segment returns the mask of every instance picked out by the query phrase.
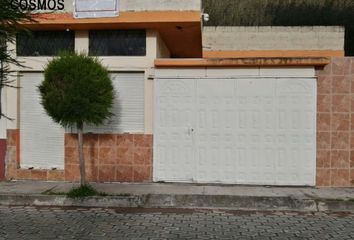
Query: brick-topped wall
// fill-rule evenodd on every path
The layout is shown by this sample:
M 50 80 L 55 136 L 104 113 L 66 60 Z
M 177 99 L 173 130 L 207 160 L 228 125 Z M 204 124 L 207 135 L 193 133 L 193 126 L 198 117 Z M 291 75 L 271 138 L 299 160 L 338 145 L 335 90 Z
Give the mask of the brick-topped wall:
M 330 64 L 323 69 L 317 71 L 318 81 L 318 107 L 317 130 L 317 186 L 328 186 L 345 187 L 354 186 L 354 58 L 333 58 Z
M 134 134 L 86 134 L 84 137 L 84 149 L 86 168 L 87 180 L 91 182 L 152 182 L 152 135 Z M 79 181 L 79 166 L 77 142 L 77 136 L 74 134 L 65 134 L 65 170 L 33 170 L 20 168 L 19 149 L 19 138 L 20 134 L 19 130 L 8 130 L 7 152 L 6 163 L 6 179 L 26 180 L 69 181 Z

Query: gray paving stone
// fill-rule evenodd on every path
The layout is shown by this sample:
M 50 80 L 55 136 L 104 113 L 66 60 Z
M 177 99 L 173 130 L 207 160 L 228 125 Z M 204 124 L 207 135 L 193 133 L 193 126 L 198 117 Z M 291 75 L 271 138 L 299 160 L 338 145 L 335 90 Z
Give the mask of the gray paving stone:
M 81 239 L 134 239 L 138 240 L 149 239 L 260 239 L 336 239 L 354 239 L 354 214 L 343 215 L 317 214 L 284 213 L 280 212 L 268 213 L 215 213 L 211 212 L 199 213 L 160 213 L 125 213 L 121 211 L 117 212 L 111 209 L 73 209 L 18 207 L 0 207 L 0 239 Z

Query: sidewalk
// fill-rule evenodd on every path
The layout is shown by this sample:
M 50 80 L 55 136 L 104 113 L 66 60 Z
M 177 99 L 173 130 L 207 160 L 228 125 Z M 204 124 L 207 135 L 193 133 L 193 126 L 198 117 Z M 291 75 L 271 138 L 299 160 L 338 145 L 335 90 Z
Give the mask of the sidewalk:
M 165 184 L 157 183 L 145 184 L 93 183 L 92 185 L 100 192 L 106 193 L 110 196 L 104 197 L 93 197 L 82 199 L 71 199 L 61 195 L 53 195 L 43 194 L 46 192 L 66 192 L 76 184 L 63 182 L 50 182 L 14 181 L 12 182 L 0 182 L 0 205 L 48 206 L 69 207 L 99 207 L 122 208 L 132 207 L 153 208 L 198 208 L 238 210 L 279 211 L 311 211 L 315 212 L 330 211 L 349 211 L 354 212 L 354 188 L 315 188 L 293 187 L 232 186 L 218 185 L 174 184 Z

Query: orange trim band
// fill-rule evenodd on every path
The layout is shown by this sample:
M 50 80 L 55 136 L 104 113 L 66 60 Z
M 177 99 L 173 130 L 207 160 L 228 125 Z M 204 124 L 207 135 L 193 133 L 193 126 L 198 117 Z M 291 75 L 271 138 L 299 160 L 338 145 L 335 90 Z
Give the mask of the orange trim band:
M 33 17 L 35 21 L 31 22 L 26 22 L 22 24 L 26 26 L 51 25 L 71 25 L 94 24 L 111 24 L 115 23 L 120 24 L 126 24 L 143 23 L 147 24 L 152 23 L 175 23 L 200 22 L 201 20 L 199 11 L 148 11 L 146 12 L 121 12 L 119 16 L 115 17 L 107 18 L 98 18 L 76 19 L 73 17 L 72 13 L 61 13 L 39 14 L 34 14 Z
M 346 52 L 339 50 L 251 50 L 249 51 L 203 51 L 203 57 L 206 58 L 262 58 L 287 58 L 294 57 L 298 58 L 307 57 L 344 57 Z
M 307 66 L 322 67 L 330 63 L 330 58 L 316 57 L 318 58 L 246 58 L 224 59 L 155 59 L 155 67 L 164 68 L 173 67 L 178 68 L 187 67 L 191 68 L 196 67 L 256 67 L 291 66 L 295 66 L 299 67 Z

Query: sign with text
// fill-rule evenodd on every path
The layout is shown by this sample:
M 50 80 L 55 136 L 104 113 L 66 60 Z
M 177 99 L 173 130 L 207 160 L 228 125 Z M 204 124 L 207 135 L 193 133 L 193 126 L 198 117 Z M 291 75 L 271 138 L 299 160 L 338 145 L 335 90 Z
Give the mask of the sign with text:
M 115 17 L 119 15 L 119 0 L 75 0 L 74 13 L 74 17 L 77 18 L 94 18 L 111 17 Z
M 60 11 L 64 10 L 65 6 L 64 4 L 64 0 L 11 0 L 10 3 L 12 8 L 16 10 L 23 11 L 43 12 L 44 11 Z

